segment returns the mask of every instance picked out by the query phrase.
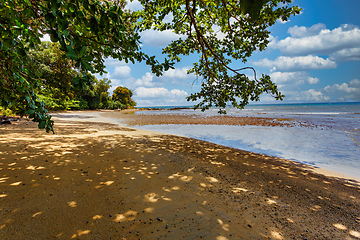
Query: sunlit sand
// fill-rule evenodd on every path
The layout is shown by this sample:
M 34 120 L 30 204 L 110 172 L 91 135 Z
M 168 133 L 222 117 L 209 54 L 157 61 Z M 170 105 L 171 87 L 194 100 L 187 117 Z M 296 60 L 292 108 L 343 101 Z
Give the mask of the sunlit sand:
M 328 177 L 314 173 L 310 167 L 282 159 L 238 150 L 188 138 L 174 136 L 122 127 L 111 123 L 91 112 L 89 118 L 66 118 L 56 117 L 55 135 L 37 129 L 34 123 L 25 121 L 15 124 L 0 127 L 0 239 L 229 239 L 360 239 L 360 187 L 339 177 Z

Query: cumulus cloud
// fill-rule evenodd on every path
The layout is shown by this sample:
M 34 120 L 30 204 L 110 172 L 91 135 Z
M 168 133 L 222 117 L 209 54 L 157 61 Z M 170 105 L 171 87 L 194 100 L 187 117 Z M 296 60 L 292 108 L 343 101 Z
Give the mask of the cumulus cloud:
M 288 90 L 280 88 L 281 92 L 286 96 L 284 100 L 291 102 L 315 102 L 338 101 L 360 101 L 360 79 L 354 79 L 347 83 L 344 83 L 329 85 L 321 89 L 310 89 L 305 91 L 301 91 L 293 89 Z M 265 99 L 270 101 L 272 99 Z
M 180 68 L 170 69 L 168 71 L 164 72 L 163 77 L 174 79 L 173 78 L 183 79 L 188 77 L 187 71 L 191 68 L 185 67 L 184 68 Z
M 329 85 L 324 88 L 324 91 L 330 94 L 339 100 L 345 101 L 346 100 L 351 100 L 360 101 L 360 80 L 358 79 L 354 79 L 349 82 L 350 83 L 335 84 L 331 86 Z
M 294 38 L 300 38 L 314 36 L 319 34 L 322 30 L 326 29 L 326 25 L 321 23 L 319 23 L 314 25 L 309 28 L 307 28 L 303 26 L 297 26 L 297 25 L 288 29 L 288 33 Z
M 283 55 L 298 55 L 321 54 L 328 54 L 345 49 L 352 48 L 360 48 L 360 31 L 359 27 L 352 25 L 346 24 L 332 30 L 326 29 L 324 24 L 316 24 L 309 28 L 296 26 L 291 28 L 288 30 L 291 35 L 291 37 L 278 41 L 274 42 L 270 45 L 272 48 L 279 49 Z
M 123 81 L 123 85 L 131 89 L 134 89 L 141 86 L 148 87 L 153 87 L 158 84 L 154 81 L 154 76 L 152 73 L 148 72 L 147 72 L 140 78 L 136 78 L 129 76 L 128 78 Z
M 329 59 L 339 62 L 352 61 L 360 61 L 360 47 L 358 48 L 353 48 L 345 49 L 335 52 L 330 55 Z
M 181 81 L 186 82 L 185 80 L 195 78 L 193 74 L 188 75 L 187 72 L 191 67 L 187 67 L 171 69 L 163 73 L 163 75 L 159 77 L 156 76 L 150 72 L 146 72 L 143 76 L 139 78 L 135 78 L 131 76 L 131 70 L 130 66 L 126 65 L 116 66 L 111 74 L 108 78 L 112 80 L 112 86 L 116 87 L 122 85 L 127 87 L 133 89 L 140 87 L 148 87 L 146 88 L 155 87 L 162 87 L 166 83 L 171 83 L 181 84 Z
M 167 30 L 160 32 L 161 31 L 147 30 L 141 33 L 141 37 L 142 42 L 150 46 L 160 47 L 164 47 L 168 45 L 171 41 L 179 39 L 181 36 L 175 33 L 170 30 Z
M 130 67 L 125 65 L 126 66 L 116 66 L 112 74 L 111 73 L 111 78 L 115 78 L 117 79 L 122 78 L 126 78 L 130 77 L 131 72 L 131 68 Z
M 150 87 L 154 86 L 153 78 L 154 76 L 150 72 L 146 72 L 144 76 L 143 75 L 141 79 L 139 79 L 135 80 L 134 85 L 137 86 L 141 86 Z
M 320 80 L 318 78 L 314 78 L 310 76 L 307 72 L 302 71 L 300 72 L 272 72 L 270 75 L 271 79 L 276 83 L 280 85 L 281 84 L 291 84 L 290 86 L 292 87 L 304 84 L 306 83 L 311 85 L 319 83 Z
M 139 98 L 156 98 L 163 97 L 176 98 L 180 96 L 181 97 L 185 97 L 188 95 L 186 91 L 175 89 L 169 91 L 168 89 L 162 87 L 148 88 L 144 87 L 140 87 L 136 89 L 136 96 Z
M 286 101 L 293 102 L 325 102 L 330 100 L 330 98 L 320 90 L 310 89 L 309 90 L 303 91 L 282 91 L 282 92 L 285 96 Z
M 135 100 L 138 104 L 138 106 L 176 106 L 183 105 L 187 104 L 186 97 L 188 94 L 186 91 L 177 89 L 168 90 L 168 89 L 161 87 L 148 88 L 144 87 L 137 87 L 139 88 L 135 89 L 135 94 L 134 98 Z
M 193 80 L 196 78 L 194 74 L 187 74 L 187 73 L 190 68 L 191 67 L 182 67 L 184 68 L 180 68 L 170 69 L 163 74 L 160 78 L 163 81 L 168 81 L 170 80 L 174 82 L 172 83 L 179 83 L 179 81 L 186 80 Z
M 319 102 L 326 101 L 330 100 L 330 98 L 320 91 L 317 91 L 313 89 L 309 89 L 309 90 L 301 92 L 301 93 L 297 98 L 297 100 L 303 101 L 304 100 L 308 102 Z
M 326 69 L 337 68 L 336 62 L 329 59 L 325 59 L 317 56 L 309 55 L 307 56 L 291 57 L 281 56 L 274 60 L 270 60 L 266 58 L 256 62 L 253 62 L 253 64 L 262 67 L 271 68 L 271 71 L 281 71 L 285 72 L 300 71 L 313 70 Z

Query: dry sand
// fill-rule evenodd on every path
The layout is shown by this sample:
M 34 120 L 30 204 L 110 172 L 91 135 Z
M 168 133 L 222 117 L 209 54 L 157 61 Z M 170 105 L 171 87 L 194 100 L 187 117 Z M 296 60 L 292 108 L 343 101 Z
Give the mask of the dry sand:
M 225 147 L 197 140 L 121 127 L 108 123 L 102 123 L 102 118 L 68 118 L 67 114 L 56 117 L 56 134 L 49 134 L 37 129 L 36 124 L 23 120 L 16 124 L 0 126 L 0 239 L 217 239 L 360 239 L 360 189 L 355 181 L 323 176 L 315 173 L 307 166 L 281 159 Z

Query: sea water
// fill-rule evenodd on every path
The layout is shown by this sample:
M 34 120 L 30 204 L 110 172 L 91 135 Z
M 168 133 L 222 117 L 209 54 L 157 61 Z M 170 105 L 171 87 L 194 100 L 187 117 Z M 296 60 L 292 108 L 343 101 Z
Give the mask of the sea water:
M 273 118 L 292 119 L 300 121 L 307 121 L 312 126 L 278 127 L 252 126 L 202 125 L 149 125 L 138 127 L 137 128 L 194 138 L 234 148 L 284 158 L 303 163 L 328 170 L 333 171 L 352 177 L 360 179 L 360 103 L 322 103 L 320 104 L 288 104 L 266 105 L 256 105 L 248 106 L 242 110 L 231 108 L 227 109 L 227 115 L 234 116 L 265 117 Z M 161 111 L 146 111 L 138 112 L 138 114 L 195 114 L 203 116 L 211 116 L 218 115 L 218 109 L 213 109 L 203 112 L 191 109 L 169 110 L 166 109 Z

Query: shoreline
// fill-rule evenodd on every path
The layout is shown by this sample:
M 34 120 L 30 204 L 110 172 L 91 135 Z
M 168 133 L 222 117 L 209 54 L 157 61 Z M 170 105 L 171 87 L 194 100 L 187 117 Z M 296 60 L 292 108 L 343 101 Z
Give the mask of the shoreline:
M 215 117 L 195 117 L 197 116 L 192 114 L 184 115 L 168 114 L 165 116 L 149 114 L 139 115 L 134 114 L 134 111 L 143 111 L 130 109 L 128 110 L 124 110 L 120 112 L 108 111 L 99 111 L 101 116 L 107 118 L 107 121 L 127 127 L 132 127 L 139 130 L 142 125 L 188 125 L 205 125 L 250 126 L 281 127 L 302 127 L 312 129 L 327 127 L 323 125 L 317 126 L 303 119 L 291 119 L 267 117 L 245 117 L 223 116 L 223 115 Z M 356 184 L 360 185 L 360 175 L 346 173 L 344 172 L 338 172 L 335 170 L 335 166 L 328 168 L 312 165 L 299 160 L 292 160 L 282 157 L 269 155 L 272 157 L 278 157 L 290 161 L 306 165 L 315 172 L 331 177 L 336 177 L 346 179 Z M 164 133 L 183 137 L 185 136 L 171 133 Z M 111 121 L 110 118 L 114 119 L 121 120 L 120 124 L 117 120 Z M 234 148 L 240 150 L 249 151 L 239 148 Z M 228 147 L 233 147 L 221 144 L 220 145 Z M 261 154 L 270 155 L 266 153 L 258 153 Z M 144 110 L 148 112 L 152 110 Z M 154 131 L 158 133 L 162 131 Z M 203 140 L 201 140 L 207 142 L 209 141 Z
M 166 239 L 277 239 L 360 239 L 360 187 L 337 178 L 320 175 L 308 170 L 305 165 L 286 160 L 226 147 L 194 139 L 123 127 L 113 123 L 107 123 L 95 112 L 87 116 L 71 112 L 56 118 L 56 135 L 49 134 L 37 129 L 35 123 L 23 121 L 9 126 L 0 126 L 0 145 L 1 158 L 0 175 L 0 239 L 7 239 L 97 239 Z

